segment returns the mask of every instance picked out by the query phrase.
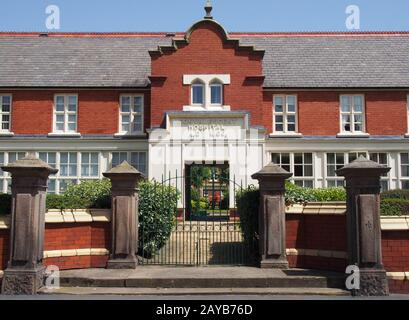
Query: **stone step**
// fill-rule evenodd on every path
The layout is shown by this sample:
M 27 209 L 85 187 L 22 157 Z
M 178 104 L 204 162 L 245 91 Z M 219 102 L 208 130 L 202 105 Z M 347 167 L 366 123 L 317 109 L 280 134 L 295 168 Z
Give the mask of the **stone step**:
M 174 267 L 152 266 L 141 266 L 134 270 L 123 270 L 91 269 L 62 271 L 60 274 L 60 285 L 63 287 L 106 287 L 129 288 L 248 288 L 344 288 L 344 275 L 338 273 L 317 271 L 296 269 L 285 270 L 263 269 L 251 267 Z
M 101 287 L 61 287 L 58 289 L 52 289 L 42 288 L 39 293 L 40 294 L 73 295 L 117 295 L 154 296 L 198 296 L 221 295 L 236 295 L 245 296 L 260 295 L 269 296 L 273 295 L 284 296 L 299 296 L 303 295 L 314 296 L 350 296 L 349 292 L 345 290 L 333 288 L 248 288 L 165 288 L 145 288 Z

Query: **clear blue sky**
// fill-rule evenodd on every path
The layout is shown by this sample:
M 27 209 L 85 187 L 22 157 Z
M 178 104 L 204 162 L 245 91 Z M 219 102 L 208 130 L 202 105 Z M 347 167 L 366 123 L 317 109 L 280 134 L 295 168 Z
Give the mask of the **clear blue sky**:
M 0 0 L 0 31 L 45 31 L 46 7 L 52 4 L 58 5 L 61 11 L 61 32 L 74 31 L 184 31 L 195 21 L 203 17 L 204 13 L 203 7 L 205 0 L 48 0 Z M 213 12 L 215 19 L 224 25 L 228 31 L 345 31 L 346 7 L 351 4 L 358 5 L 361 11 L 361 31 L 376 30 L 388 31 L 393 30 L 409 30 L 409 0 L 403 0 L 280 0 L 213 0 L 214 8 Z

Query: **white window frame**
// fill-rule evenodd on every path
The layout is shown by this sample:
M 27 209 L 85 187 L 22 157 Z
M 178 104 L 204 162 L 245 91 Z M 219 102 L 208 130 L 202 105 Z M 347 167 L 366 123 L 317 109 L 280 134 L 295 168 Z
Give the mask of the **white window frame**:
M 407 94 L 407 132 L 405 136 L 408 137 L 409 137 L 409 94 Z
M 223 83 L 222 83 L 216 79 L 217 80 L 215 80 L 211 82 L 209 87 L 210 91 L 210 104 L 213 106 L 221 106 L 223 105 L 224 97 L 224 88 Z M 220 102 L 218 103 L 213 103 L 212 100 L 212 88 L 214 87 L 219 87 L 220 89 Z
M 329 176 L 328 173 L 328 166 L 331 165 L 335 166 L 335 170 L 338 165 L 336 159 L 336 155 L 335 158 L 335 164 L 329 164 L 328 161 L 328 154 L 342 154 L 343 158 L 343 166 L 345 166 L 348 162 L 348 156 L 349 152 L 338 151 L 335 151 L 331 152 L 325 152 L 324 155 L 324 167 L 325 187 L 327 188 L 332 187 L 328 185 L 330 181 L 344 181 L 344 177 L 337 176 Z
M 63 93 L 59 94 L 54 94 L 53 119 L 53 134 L 76 134 L 78 131 L 78 125 L 79 103 L 79 98 L 78 94 L 72 93 Z M 76 111 L 69 111 L 69 99 L 70 95 L 76 97 Z M 57 129 L 57 115 L 64 115 L 64 128 L 62 131 Z M 57 97 L 64 97 L 64 111 L 57 111 Z M 76 119 L 75 126 L 75 130 L 69 130 L 68 126 L 69 122 L 69 116 L 75 115 Z
M 273 113 L 273 134 L 298 134 L 298 96 L 295 94 L 274 94 L 273 97 L 273 105 L 272 109 Z M 294 116 L 295 120 L 295 131 L 288 131 L 288 116 Z M 276 130 L 276 116 L 283 116 L 283 130 L 281 131 Z M 288 112 L 288 97 L 294 97 L 295 108 L 295 112 Z M 283 112 L 276 112 L 276 98 L 282 98 L 283 102 Z
M 230 111 L 230 106 L 224 105 L 225 101 L 225 86 L 231 84 L 231 79 L 230 74 L 191 74 L 189 75 L 183 75 L 183 85 L 189 86 L 190 94 L 189 101 L 190 105 L 183 106 L 183 111 Z M 211 87 L 214 85 L 221 85 L 221 103 L 214 104 L 211 100 Z M 193 103 L 193 87 L 203 85 L 203 104 Z
M 11 94 L 4 93 L 0 94 L 0 134 L 9 134 L 13 132 L 11 132 L 12 120 L 12 109 L 13 99 L 12 94 Z M 3 101 L 3 97 L 7 97 L 6 96 L 10 98 L 10 108 L 9 112 L 4 112 L 2 111 Z M 9 116 L 9 120 L 8 125 L 9 123 L 9 129 L 7 130 L 2 128 L 3 120 L 2 122 L 2 117 L 3 115 L 7 115 Z
M 341 94 L 339 97 L 339 103 L 340 135 L 366 135 L 366 102 L 364 94 Z M 362 112 L 354 112 L 354 97 L 358 96 L 362 98 Z M 358 131 L 355 130 L 355 122 L 354 115 L 362 115 L 362 130 Z M 342 98 L 347 96 L 350 101 L 350 110 L 347 112 L 342 111 Z M 350 125 L 351 131 L 344 131 L 343 119 L 343 115 L 350 115 Z
M 291 182 L 295 184 L 297 182 L 303 182 L 303 186 L 305 181 L 311 181 L 312 183 L 312 188 L 314 188 L 316 184 L 315 177 L 315 163 L 316 153 L 314 152 L 293 152 L 279 151 L 277 152 L 271 152 L 270 155 L 271 160 L 272 158 L 272 154 L 280 154 L 280 163 L 282 158 L 282 154 L 289 154 L 290 158 L 290 172 L 294 174 L 293 175 L 290 179 Z M 295 154 L 302 154 L 303 156 L 303 166 L 305 165 L 304 160 L 304 155 L 307 154 L 311 154 L 312 158 L 312 160 L 311 164 L 307 164 L 312 166 L 312 176 L 295 176 Z M 283 163 L 281 163 L 277 165 L 281 165 Z
M 136 94 L 134 93 L 126 94 L 125 93 L 120 95 L 119 100 L 119 135 L 143 135 L 145 130 L 144 116 L 145 112 L 145 103 L 144 94 Z M 130 112 L 122 112 L 122 100 L 125 96 L 130 98 Z M 141 131 L 133 131 L 133 124 L 135 117 L 141 115 Z M 122 115 L 129 116 L 129 131 L 123 131 L 122 126 Z M 141 112 L 136 112 L 134 108 L 134 100 L 136 97 L 141 98 L 141 102 L 142 106 Z
M 100 164 L 100 157 L 99 152 L 90 151 L 86 151 L 86 152 L 81 151 L 80 153 L 81 159 L 81 171 L 78 175 L 82 178 L 80 179 L 86 179 L 99 178 L 100 176 L 101 167 Z M 90 174 L 85 176 L 85 175 L 82 174 L 82 167 L 87 164 Z M 89 156 L 89 163 L 88 161 L 85 165 L 82 161 L 82 158 L 83 154 L 88 154 Z M 92 172 L 91 167 L 97 165 L 97 171 L 96 175 L 92 175 L 91 172 Z M 96 154 L 97 156 L 97 162 L 92 162 L 92 154 Z
M 114 153 L 122 153 L 126 154 L 126 161 L 130 164 L 132 165 L 132 161 L 131 161 L 133 152 L 134 153 L 143 153 L 145 156 L 145 170 L 140 172 L 147 176 L 149 167 L 148 166 L 148 152 L 146 151 L 138 150 L 128 151 L 120 150 L 118 151 L 114 151 L 109 153 L 109 165 L 111 169 L 113 166 L 113 161 L 112 163 Z M 136 167 L 137 171 L 141 169 Z
M 386 156 L 386 164 L 384 163 L 381 164 L 388 166 L 386 167 L 390 167 L 390 153 L 388 152 L 382 152 L 374 151 L 372 152 L 368 152 L 368 158 L 371 159 L 371 155 L 377 154 L 377 161 L 374 162 L 376 162 L 380 164 L 379 157 L 380 154 L 385 154 Z M 381 178 L 381 182 L 387 182 L 387 190 L 391 190 L 390 189 L 391 184 L 390 179 L 390 173 L 385 174 L 387 175 L 382 175 Z M 387 191 L 386 190 L 382 190 L 385 191 Z M 371 160 L 373 161 L 375 160 Z
M 0 193 L 1 193 L 5 192 L 6 188 L 6 181 L 7 181 L 6 177 L 5 172 L 0 169 Z M 0 151 L 0 155 L 1 153 L 3 156 L 3 161 L 0 162 L 0 167 L 6 164 L 6 162 L 7 152 Z
M 204 106 L 206 102 L 206 91 L 205 84 L 200 80 L 196 80 L 192 83 L 191 88 L 191 105 L 194 106 Z M 194 88 L 196 88 L 197 87 L 201 87 L 202 91 L 202 103 L 195 103 L 194 100 Z
M 405 154 L 405 153 L 409 155 L 409 151 L 402 151 L 398 153 L 398 163 L 399 181 L 399 186 L 402 190 L 403 188 L 403 183 L 407 181 L 408 183 L 409 181 L 409 176 L 403 176 L 402 169 L 402 161 L 401 154 Z M 406 164 L 405 165 L 406 167 Z

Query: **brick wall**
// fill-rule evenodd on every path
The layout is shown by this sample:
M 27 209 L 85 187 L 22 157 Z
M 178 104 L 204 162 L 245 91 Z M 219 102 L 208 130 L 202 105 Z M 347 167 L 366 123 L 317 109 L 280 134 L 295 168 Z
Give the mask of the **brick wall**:
M 153 55 L 152 60 L 152 75 L 157 77 L 161 76 L 167 79 L 163 82 L 152 84 L 152 103 L 151 120 L 152 126 L 158 126 L 163 123 L 165 111 L 174 110 L 182 110 L 183 105 L 190 105 L 190 86 L 183 86 L 183 74 L 231 74 L 231 84 L 224 87 L 224 104 L 231 106 L 232 110 L 242 110 L 251 111 L 251 124 L 258 124 L 263 123 L 262 96 L 262 82 L 246 79 L 247 76 L 257 76 L 262 74 L 262 61 L 260 56 L 251 53 L 251 50 L 237 50 L 234 45 L 224 43 L 222 30 L 212 23 L 200 23 L 192 33 L 188 44 L 180 46 L 178 50 L 173 52 L 168 52 L 162 55 Z
M 345 216 L 341 215 L 323 215 L 287 214 L 286 219 L 286 242 L 287 248 L 296 249 L 305 249 L 325 251 L 329 251 L 346 252 L 347 248 L 346 235 L 346 225 Z M 290 267 L 319 269 L 328 270 L 332 270 L 344 272 L 346 265 L 346 260 L 341 258 L 327 257 L 312 255 L 288 255 Z
M 119 98 L 122 93 L 137 93 L 131 91 L 97 90 L 79 90 L 71 89 L 64 91 L 36 90 L 15 91 L 7 92 L 12 94 L 13 101 L 12 106 L 12 124 L 11 131 L 18 135 L 45 135 L 52 132 L 54 95 L 58 93 L 65 94 L 78 94 L 78 132 L 84 135 L 113 134 L 118 133 L 119 117 Z M 145 95 L 145 128 L 150 128 L 150 90 L 145 90 L 141 92 Z
M 56 250 L 83 249 L 95 248 L 98 249 L 110 249 L 110 223 L 97 222 L 91 223 L 63 223 L 53 224 L 47 223 L 45 233 L 45 251 Z M 44 265 L 56 265 L 62 270 L 67 269 L 90 268 L 105 267 L 108 259 L 108 255 L 88 255 L 86 256 L 56 257 L 44 259 Z M 0 229 L 0 270 L 4 270 L 7 266 L 9 246 L 9 235 L 10 229 Z
M 287 236 L 287 248 L 335 251 L 347 251 L 346 226 L 346 215 L 315 215 L 287 214 L 286 228 Z M 409 230 L 404 230 L 400 231 L 382 230 L 382 247 L 383 263 L 385 268 L 388 273 L 395 272 L 409 272 Z M 288 255 L 290 267 L 319 269 L 345 272 L 345 268 L 347 264 L 347 260 L 330 257 L 320 257 L 315 255 L 311 256 L 310 255 Z M 393 293 L 409 293 L 409 280 L 395 280 L 389 279 L 390 291 Z
M 6 268 L 8 259 L 9 257 L 9 234 L 10 230 L 8 229 L 0 229 L 0 270 L 4 270 Z
M 45 251 L 54 250 L 84 249 L 95 248 L 103 248 L 110 249 L 110 223 L 94 222 L 92 223 L 80 223 L 46 224 L 45 239 Z M 85 256 L 57 257 L 48 258 L 44 259 L 44 265 L 57 265 L 61 270 L 68 269 L 93 268 L 105 267 L 108 256 L 96 256 L 89 255 Z
M 286 94 L 296 94 L 298 99 L 298 122 L 299 132 L 307 136 L 336 136 L 340 131 L 340 96 L 344 92 L 318 91 L 302 91 L 300 92 L 290 92 Z M 389 91 L 367 92 L 357 92 L 365 95 L 366 113 L 366 131 L 372 135 L 403 135 L 408 132 L 407 125 L 407 92 L 401 92 Z M 271 121 L 273 114 L 272 110 L 274 93 L 270 92 L 265 92 L 263 98 L 264 121 L 263 125 L 267 128 L 269 132 L 272 132 L 272 125 Z

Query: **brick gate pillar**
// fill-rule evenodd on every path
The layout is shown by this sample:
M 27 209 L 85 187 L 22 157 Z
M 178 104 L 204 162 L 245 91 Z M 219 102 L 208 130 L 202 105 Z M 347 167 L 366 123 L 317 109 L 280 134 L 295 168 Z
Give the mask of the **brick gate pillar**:
M 139 200 L 138 187 L 139 181 L 144 178 L 141 173 L 125 161 L 123 163 L 102 174 L 111 180 L 112 186 L 112 241 L 110 259 L 107 264 L 107 268 L 114 269 L 129 269 L 136 268 L 138 262 L 136 253 L 138 248 L 138 204 Z
M 43 258 L 46 202 L 47 183 L 49 175 L 57 173 L 59 171 L 51 167 L 46 163 L 37 158 L 32 154 L 30 154 L 20 160 L 3 167 L 2 170 L 11 173 L 12 179 L 11 189 L 12 189 L 12 214 L 10 245 L 10 255 L 7 267 L 5 271 L 2 286 L 2 294 L 22 294 L 31 295 L 36 294 L 38 289 L 42 286 L 44 278 L 44 273 L 45 269 L 42 263 Z
M 382 263 L 381 240 L 380 213 L 380 192 L 381 188 L 380 179 L 381 175 L 385 174 L 391 170 L 385 166 L 369 160 L 361 156 L 358 159 L 338 170 L 336 175 L 344 176 L 346 180 L 347 202 L 347 229 L 349 265 L 358 265 L 359 269 L 360 288 L 357 290 L 352 290 L 352 295 L 375 296 L 389 295 L 387 276 Z
M 260 252 L 261 257 L 260 268 L 288 268 L 288 263 L 286 255 L 285 198 L 285 180 L 291 177 L 293 173 L 290 173 L 275 164 L 270 163 L 260 171 L 252 175 L 252 178 L 259 180 L 260 198 L 259 218 Z

